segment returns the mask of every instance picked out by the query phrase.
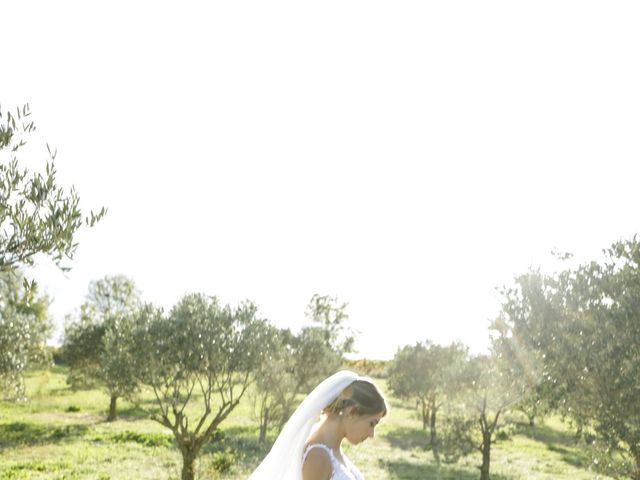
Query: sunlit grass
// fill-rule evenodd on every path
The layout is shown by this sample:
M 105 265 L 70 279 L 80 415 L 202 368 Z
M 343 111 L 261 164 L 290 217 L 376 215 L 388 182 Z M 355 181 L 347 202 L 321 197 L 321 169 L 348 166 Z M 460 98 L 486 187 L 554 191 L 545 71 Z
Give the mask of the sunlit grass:
M 107 395 L 99 390 L 73 391 L 66 385 L 64 368 L 57 367 L 49 371 L 31 372 L 27 378 L 27 389 L 30 400 L 26 403 L 0 402 L 0 480 L 19 479 L 176 479 L 180 477 L 181 458 L 167 429 L 147 418 L 145 412 L 132 403 L 124 400 L 119 401 L 119 420 L 111 423 L 105 422 L 109 401 Z M 361 445 L 344 447 L 352 461 L 358 465 L 368 480 L 403 479 L 470 480 L 479 478 L 480 454 L 471 455 L 452 465 L 436 465 L 432 454 L 427 448 L 428 434 L 424 432 L 412 406 L 389 395 L 384 381 L 379 381 L 390 402 L 390 413 L 378 427 L 376 438 Z M 496 443 L 492 453 L 492 480 L 607 479 L 589 470 L 589 458 L 574 442 L 573 434 L 558 418 L 551 418 L 543 424 L 532 428 L 522 424 L 516 427 L 508 439 Z M 268 449 L 257 444 L 258 429 L 249 395 L 239 406 L 222 425 L 223 434 L 218 442 L 206 446 L 198 464 L 200 478 L 235 480 L 246 479 Z M 153 407 L 152 395 L 146 391 L 139 400 L 147 407 Z M 234 462 L 229 471 L 221 474 L 217 469 L 230 459 Z M 195 415 L 196 409 L 192 408 L 190 414 Z

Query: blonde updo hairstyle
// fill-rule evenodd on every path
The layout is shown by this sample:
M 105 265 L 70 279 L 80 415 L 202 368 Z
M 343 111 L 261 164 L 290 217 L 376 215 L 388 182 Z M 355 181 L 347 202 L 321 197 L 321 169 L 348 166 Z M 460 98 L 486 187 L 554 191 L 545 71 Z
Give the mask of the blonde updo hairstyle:
M 366 415 L 373 415 L 381 413 L 385 416 L 388 410 L 386 400 L 371 380 L 364 378 L 356 380 L 347 387 L 341 393 L 333 402 L 323 409 L 323 413 L 327 415 L 341 415 L 347 408 L 352 407 L 352 412 L 359 416 Z

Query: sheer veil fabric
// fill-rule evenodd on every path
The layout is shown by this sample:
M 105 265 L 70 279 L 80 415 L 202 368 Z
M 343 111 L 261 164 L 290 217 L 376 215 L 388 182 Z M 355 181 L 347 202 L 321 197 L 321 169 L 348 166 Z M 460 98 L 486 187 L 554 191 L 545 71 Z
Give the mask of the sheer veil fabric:
M 303 401 L 287 422 L 273 445 L 271 450 L 258 467 L 250 476 L 248 480 L 302 480 L 302 460 L 304 446 L 313 426 L 318 420 L 323 408 L 335 400 L 344 389 L 360 377 L 351 371 L 340 371 L 321 382 Z

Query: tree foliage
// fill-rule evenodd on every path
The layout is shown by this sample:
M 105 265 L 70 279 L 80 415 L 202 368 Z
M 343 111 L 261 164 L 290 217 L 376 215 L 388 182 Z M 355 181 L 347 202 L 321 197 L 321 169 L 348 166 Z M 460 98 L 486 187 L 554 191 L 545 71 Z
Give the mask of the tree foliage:
M 638 399 L 640 387 L 640 242 L 634 236 L 631 240 L 617 242 L 607 249 L 603 261 L 588 263 L 559 275 L 558 280 L 565 292 L 564 315 L 555 330 L 556 344 L 544 346 L 554 360 L 549 366 L 553 380 L 559 384 L 565 398 L 564 408 L 578 423 L 594 429 L 597 443 L 604 447 L 596 449 L 609 458 L 600 458 L 598 464 L 602 468 L 615 464 L 614 452 L 625 458 L 612 468 L 614 474 L 640 480 L 640 403 Z
M 82 314 L 79 321 L 74 321 L 68 318 L 65 326 L 63 350 L 65 361 L 69 366 L 67 382 L 74 389 L 99 387 L 100 374 L 100 359 L 104 353 L 104 347 L 103 342 L 105 330 L 105 325 L 88 322 Z
M 539 270 L 531 270 L 516 278 L 512 286 L 502 289 L 502 305 L 500 314 L 491 325 L 493 351 L 505 362 L 509 364 L 515 375 L 526 381 L 522 383 L 524 389 L 522 398 L 514 407 L 527 416 L 530 426 L 534 426 L 536 418 L 541 419 L 558 400 L 552 384 L 548 383 L 549 373 L 545 359 L 548 357 L 541 346 L 553 343 L 554 328 L 562 314 L 560 307 L 560 293 L 555 282 L 541 274 Z
M 353 351 L 354 343 L 354 336 L 353 332 L 348 325 L 347 303 L 340 302 L 337 298 L 326 295 L 314 294 L 311 299 L 307 307 L 306 316 L 312 321 L 313 327 L 318 328 L 324 337 L 327 347 L 341 357 L 345 354 Z
M 0 272 L 0 389 L 4 398 L 9 399 L 25 399 L 23 372 L 30 366 L 46 360 L 45 342 L 50 333 L 51 323 L 48 313 L 49 299 L 45 296 L 39 295 L 36 288 L 26 288 L 21 273 L 18 271 Z
M 67 191 L 56 182 L 55 153 L 48 148 L 48 159 L 43 173 L 31 172 L 20 164 L 17 155 L 27 142 L 27 137 L 35 131 L 34 122 L 30 120 L 31 113 L 28 104 L 13 113 L 0 111 L 0 272 L 12 271 L 20 266 L 33 265 L 35 256 L 40 253 L 49 256 L 61 269 L 68 269 L 64 261 L 73 259 L 77 246 L 74 238 L 77 232 L 83 225 L 92 226 L 105 215 L 106 211 L 103 207 L 98 213 L 90 212 L 89 216 L 83 219 L 79 204 L 79 196 L 73 188 Z

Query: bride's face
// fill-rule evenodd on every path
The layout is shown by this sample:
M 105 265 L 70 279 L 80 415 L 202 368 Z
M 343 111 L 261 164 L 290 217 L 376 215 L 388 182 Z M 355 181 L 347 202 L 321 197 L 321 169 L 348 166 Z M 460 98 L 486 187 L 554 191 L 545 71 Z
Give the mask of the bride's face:
M 353 444 L 358 444 L 369 438 L 373 438 L 375 428 L 383 416 L 383 412 L 373 415 L 359 415 L 355 414 L 347 415 L 345 419 L 346 424 L 345 425 L 346 439 Z

